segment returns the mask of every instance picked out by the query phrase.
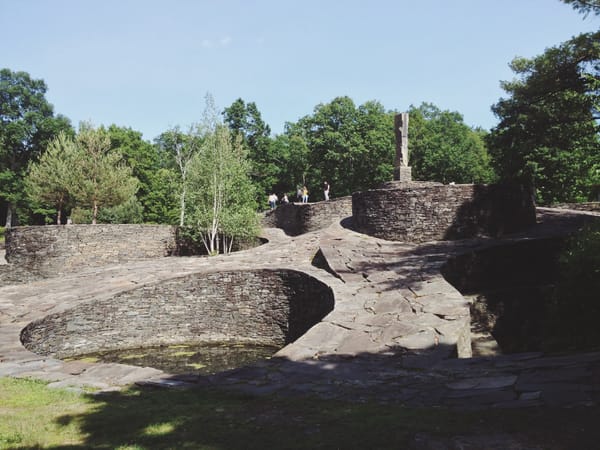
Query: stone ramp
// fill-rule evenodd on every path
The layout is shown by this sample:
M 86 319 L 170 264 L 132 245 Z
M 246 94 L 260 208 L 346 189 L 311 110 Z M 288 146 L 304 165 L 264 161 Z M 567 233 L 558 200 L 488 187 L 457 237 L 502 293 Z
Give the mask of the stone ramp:
M 439 267 L 446 259 L 414 254 L 415 246 L 381 240 L 347 230 L 336 224 L 321 233 L 320 250 L 332 271 L 344 282 L 344 289 L 352 292 L 342 298 L 336 308 L 323 322 L 344 328 L 346 334 L 357 330 L 364 336 L 353 336 L 349 339 L 357 340 L 357 344 L 348 346 L 355 352 L 370 341 L 372 351 L 395 351 L 421 353 L 434 351 L 438 358 L 449 357 L 454 353 L 461 357 L 471 357 L 469 329 L 470 325 L 469 304 L 455 288 L 445 281 L 439 272 Z M 353 299 L 347 306 L 348 298 Z

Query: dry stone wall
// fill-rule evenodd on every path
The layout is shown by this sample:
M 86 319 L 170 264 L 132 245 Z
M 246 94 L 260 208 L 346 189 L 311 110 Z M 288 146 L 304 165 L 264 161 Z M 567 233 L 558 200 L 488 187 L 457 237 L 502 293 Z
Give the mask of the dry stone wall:
M 325 228 L 332 224 L 335 220 L 352 216 L 352 198 L 348 196 L 321 202 L 313 203 L 292 203 L 279 205 L 276 209 L 267 213 L 263 221 L 263 225 L 265 226 L 283 229 L 286 234 L 291 235 L 297 235 Z
M 170 256 L 176 248 L 176 238 L 175 227 L 163 225 L 133 225 L 98 224 L 100 225 L 57 225 L 16 227 L 6 231 L 6 258 L 9 264 L 8 268 L 14 268 L 41 276 L 54 276 L 79 270 L 86 267 L 91 267 L 134 260 Z
M 552 205 L 553 208 L 565 209 L 569 209 L 581 211 L 587 211 L 600 212 L 600 202 L 585 202 L 581 203 L 564 203 Z
M 352 197 L 353 223 L 355 228 L 362 233 L 389 240 L 417 243 L 439 240 L 448 240 L 472 237 L 478 235 L 487 235 L 496 236 L 516 231 L 535 224 L 535 206 L 531 191 L 520 186 L 496 185 L 435 185 L 403 184 L 396 188 L 378 189 L 354 193 Z
M 29 325 L 22 331 L 21 340 L 28 349 L 38 354 L 55 356 L 61 358 L 104 350 L 184 343 L 225 342 L 243 342 L 282 346 L 297 339 L 333 309 L 334 301 L 331 289 L 311 276 L 293 270 L 270 270 L 231 271 L 190 275 L 124 292 L 110 299 L 85 303 L 63 312 L 50 315 Z

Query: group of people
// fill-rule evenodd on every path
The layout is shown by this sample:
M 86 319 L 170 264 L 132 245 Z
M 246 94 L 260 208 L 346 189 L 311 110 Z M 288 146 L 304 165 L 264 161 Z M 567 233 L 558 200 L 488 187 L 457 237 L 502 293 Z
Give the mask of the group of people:
M 277 203 L 279 200 L 278 196 L 274 193 L 272 193 L 268 198 L 268 199 L 271 211 L 272 210 L 276 208 Z M 288 200 L 287 194 L 284 194 L 281 201 L 283 203 L 289 203 L 289 198 Z
M 309 192 L 305 184 L 303 187 L 298 186 L 297 191 L 297 196 L 298 202 L 304 203 L 308 203 L 309 196 Z M 271 210 L 275 209 L 279 198 L 275 193 L 271 193 L 268 197 L 269 206 Z M 329 196 L 330 188 L 330 184 L 324 180 L 323 187 L 324 200 L 327 201 L 331 198 Z M 290 203 L 286 193 L 282 195 L 281 203 Z

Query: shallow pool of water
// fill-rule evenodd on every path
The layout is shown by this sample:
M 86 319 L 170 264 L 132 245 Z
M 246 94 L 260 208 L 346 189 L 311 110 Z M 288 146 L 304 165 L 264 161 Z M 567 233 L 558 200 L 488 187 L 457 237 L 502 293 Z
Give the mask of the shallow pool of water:
M 271 346 L 242 344 L 227 344 L 190 344 L 115 350 L 92 353 L 70 359 L 91 362 L 120 363 L 143 367 L 151 367 L 175 374 L 212 374 L 244 366 L 261 360 L 270 358 L 280 348 Z

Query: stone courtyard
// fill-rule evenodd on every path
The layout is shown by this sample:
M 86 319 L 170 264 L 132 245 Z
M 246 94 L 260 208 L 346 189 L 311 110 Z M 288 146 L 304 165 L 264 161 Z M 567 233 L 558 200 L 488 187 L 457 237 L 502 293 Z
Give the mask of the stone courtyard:
M 95 267 L 86 267 L 59 276 L 22 283 L 8 283 L 0 287 L 0 376 L 31 377 L 48 381 L 51 387 L 114 389 L 133 383 L 172 387 L 192 387 L 196 385 L 212 385 L 245 391 L 253 394 L 310 395 L 359 401 L 372 400 L 418 406 L 479 407 L 503 407 L 597 405 L 600 400 L 600 352 L 553 356 L 531 353 L 471 358 L 469 303 L 440 273 L 440 269 L 451 256 L 499 245 L 569 233 L 585 218 L 594 219 L 600 214 L 538 208 L 538 223 L 524 231 L 495 238 L 477 238 L 409 244 L 389 241 L 357 233 L 347 226 L 347 220 L 340 216 L 325 228 L 290 237 L 277 228 L 264 228 L 265 245 L 226 256 L 208 257 L 158 257 Z M 79 306 L 112 299 L 119 294 L 185 277 L 261 269 L 295 271 L 309 275 L 330 288 L 335 300 L 333 310 L 301 337 L 283 348 L 272 358 L 250 366 L 210 376 L 176 376 L 150 368 L 76 361 L 67 362 L 31 352 L 22 345 L 21 332 L 28 325 L 50 315 L 64 312 Z

